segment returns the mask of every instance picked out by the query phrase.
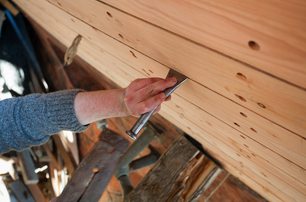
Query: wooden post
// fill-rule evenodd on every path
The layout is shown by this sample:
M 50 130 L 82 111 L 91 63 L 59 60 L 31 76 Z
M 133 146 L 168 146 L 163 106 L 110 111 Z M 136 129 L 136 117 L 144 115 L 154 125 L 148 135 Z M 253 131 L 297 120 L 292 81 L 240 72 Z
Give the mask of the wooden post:
M 152 202 L 157 201 L 187 201 L 196 198 L 197 193 L 200 193 L 198 187 L 205 188 L 204 183 L 211 181 L 213 175 L 218 168 L 215 163 L 210 160 L 205 156 L 183 136 L 177 140 L 161 158 L 152 169 L 144 178 L 142 182 L 127 196 L 126 201 L 137 202 L 148 201 Z
M 97 142 L 92 152 L 88 156 L 84 158 L 75 172 L 72 178 L 63 191 L 63 193 L 58 197 L 57 202 L 64 202 L 87 201 L 98 201 L 112 176 L 116 168 L 117 162 L 122 155 L 126 150 L 128 146 L 128 142 L 120 136 L 109 130 L 103 132 L 101 141 Z

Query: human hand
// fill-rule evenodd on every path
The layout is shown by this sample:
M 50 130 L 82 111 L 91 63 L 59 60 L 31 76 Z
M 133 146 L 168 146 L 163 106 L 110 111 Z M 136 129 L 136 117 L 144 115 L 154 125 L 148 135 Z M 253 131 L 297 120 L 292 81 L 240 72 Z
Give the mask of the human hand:
M 166 89 L 175 85 L 177 81 L 175 77 L 171 78 L 164 79 L 160 78 L 151 78 L 137 79 L 130 83 L 128 87 L 124 89 L 124 101 L 127 113 L 134 116 L 138 116 L 145 113 L 157 108 L 155 112 L 159 111 L 161 103 L 166 100 L 170 100 L 170 97 L 166 98 L 166 95 L 162 92 Z

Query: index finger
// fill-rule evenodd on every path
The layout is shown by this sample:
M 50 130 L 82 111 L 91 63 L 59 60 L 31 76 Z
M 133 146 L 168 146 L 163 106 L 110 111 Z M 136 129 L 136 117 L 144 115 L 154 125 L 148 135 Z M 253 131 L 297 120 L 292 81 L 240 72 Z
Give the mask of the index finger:
M 168 79 L 163 79 L 145 87 L 135 92 L 134 97 L 133 99 L 137 102 L 140 102 L 159 93 L 164 91 L 166 89 L 173 86 L 176 82 L 177 80 L 174 78 L 166 78 Z
M 136 91 L 145 87 L 148 85 L 164 79 L 157 77 L 152 77 L 150 78 L 146 78 L 138 79 L 134 80 L 131 84 L 133 85 L 130 86 L 131 90 Z

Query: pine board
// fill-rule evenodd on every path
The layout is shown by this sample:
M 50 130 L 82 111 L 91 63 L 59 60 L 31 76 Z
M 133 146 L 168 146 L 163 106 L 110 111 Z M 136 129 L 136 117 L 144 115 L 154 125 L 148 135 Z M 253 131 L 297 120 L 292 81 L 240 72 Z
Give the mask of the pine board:
M 178 93 L 202 109 L 216 117 L 222 121 L 234 127 L 251 138 L 297 164 L 303 168 L 306 168 L 306 156 L 304 155 L 306 152 L 306 141 L 301 137 L 294 134 L 280 126 L 273 123 L 274 119 L 270 121 L 247 109 L 202 86 L 195 82 L 192 81 L 180 88 Z M 95 41 L 98 45 L 114 55 L 123 61 L 134 67 L 148 76 L 165 76 L 169 68 L 133 50 L 118 43 L 106 36 L 96 31 L 95 28 L 91 28 L 83 23 L 77 23 L 78 19 L 74 19 L 74 24 L 68 17 L 63 19 L 66 25 L 70 27 L 91 41 Z M 275 85 L 280 85 L 283 83 L 276 80 L 270 79 L 271 82 L 275 82 Z M 87 4 L 85 4 L 80 7 L 85 9 Z M 301 90 L 300 94 L 306 95 L 306 93 Z M 77 7 L 81 4 L 72 4 Z M 83 17 L 84 21 L 86 21 L 86 17 Z M 64 6 L 63 2 L 59 5 Z M 81 14 L 81 11 L 78 15 L 85 16 Z M 269 78 L 268 76 L 261 79 Z M 297 174 L 301 172 L 293 172 Z M 130 53 L 131 50 L 133 54 Z M 257 72 L 259 74 L 263 73 Z
M 64 0 L 48 0 L 51 2 L 75 16 L 95 28 L 139 51 L 159 62 L 169 67 L 175 68 L 195 81 L 224 96 L 288 129 L 306 138 L 306 92 L 302 90 L 252 68 L 245 64 L 236 61 L 197 44 L 193 43 L 188 40 L 166 31 L 113 8 L 94 0 L 78 0 L 74 1 Z M 302 73 L 296 72 L 296 79 Z
M 270 73 L 287 81 L 306 88 L 306 61 L 305 57 L 306 53 L 306 2 L 302 0 L 278 1 L 280 0 L 259 0 L 255 1 L 245 0 L 218 0 L 214 1 L 208 0 L 194 0 L 172 1 L 157 0 L 153 2 L 149 0 L 138 1 L 136 0 L 127 1 L 121 0 L 99 0 L 106 3 L 151 23 L 203 45 L 242 61 L 252 65 L 266 72 Z M 251 40 L 255 42 L 260 46 L 259 50 L 251 49 L 248 44 Z
M 275 195 L 284 195 L 283 200 L 287 197 L 292 200 L 293 198 L 302 199 L 306 195 L 302 193 L 305 189 L 305 185 L 302 185 L 280 171 L 278 167 L 270 164 L 266 161 L 261 160 L 262 157 L 249 160 L 247 156 L 253 150 L 248 148 L 244 148 L 238 140 L 239 132 L 215 118 L 183 99 L 180 100 L 180 96 L 178 96 L 170 103 L 170 107 L 172 103 L 175 110 L 177 104 L 182 108 L 183 113 L 176 113 L 173 109 L 167 110 L 168 106 L 167 104 L 161 114 L 168 118 L 177 125 L 181 125 L 187 132 L 193 135 L 212 151 L 217 154 L 225 157 L 224 164 L 238 167 L 238 170 L 248 173 L 248 177 L 252 179 L 262 178 L 264 183 L 260 184 L 270 190 L 278 190 L 286 193 L 272 193 Z M 138 66 L 130 62 L 134 57 L 131 53 L 129 63 L 130 64 L 126 64 L 117 58 L 116 55 L 108 53 L 109 50 L 106 43 L 101 43 L 102 48 L 93 40 L 83 38 L 79 51 L 80 56 L 111 78 L 121 86 L 126 86 L 132 80 L 138 77 L 143 77 L 145 73 L 134 70 Z M 34 5 L 27 2 L 23 2 L 15 1 L 24 9 L 28 8 L 28 14 L 34 18 L 37 22 L 43 26 L 58 39 L 68 46 L 77 34 L 76 31 L 70 30 L 72 27 L 65 24 L 61 25 L 63 19 L 67 19 L 70 21 L 78 21 L 77 19 L 70 17 L 64 13 L 56 10 L 56 8 L 50 10 L 53 6 L 39 1 L 40 7 L 35 10 Z M 186 112 L 193 108 L 195 111 L 200 111 L 200 117 L 206 121 L 211 119 L 211 123 L 222 126 L 222 131 L 216 131 L 217 126 L 206 129 L 207 126 L 201 124 L 193 114 L 189 115 L 192 117 L 184 118 L 186 114 L 189 116 Z M 243 143 L 250 141 L 251 145 L 260 147 L 255 152 L 262 150 L 262 146 L 247 138 L 248 141 L 242 139 Z M 96 29 L 77 26 L 87 32 L 90 30 L 99 33 Z M 165 76 L 167 68 L 164 72 L 157 72 L 158 76 Z M 143 65 L 148 64 L 144 56 L 141 60 Z M 223 137 L 233 141 L 233 144 L 228 144 Z M 240 157 L 235 155 L 235 152 L 241 153 L 245 156 Z M 241 161 L 243 166 L 237 162 L 237 159 Z M 206 132 L 208 137 L 202 138 Z M 230 160 L 231 158 L 235 160 L 232 163 Z M 220 148 L 219 144 L 225 146 Z M 232 138 L 235 134 L 236 139 Z M 261 167 L 262 162 L 265 166 Z M 140 53 L 136 52 L 138 57 Z M 300 177 L 304 176 L 302 172 Z M 285 183 L 283 179 L 288 180 Z M 88 38 L 92 37 L 91 33 Z M 232 172 L 236 172 L 234 168 Z M 47 7 L 42 8 L 43 5 Z M 48 17 L 50 14 L 52 18 Z M 291 166 L 284 166 L 287 168 Z M 139 64 L 139 62 L 133 62 Z M 180 119 L 177 117 L 183 117 Z M 196 127 L 190 127 L 194 125 Z M 228 133 L 228 135 L 222 133 Z M 269 194 L 265 194 L 267 197 Z

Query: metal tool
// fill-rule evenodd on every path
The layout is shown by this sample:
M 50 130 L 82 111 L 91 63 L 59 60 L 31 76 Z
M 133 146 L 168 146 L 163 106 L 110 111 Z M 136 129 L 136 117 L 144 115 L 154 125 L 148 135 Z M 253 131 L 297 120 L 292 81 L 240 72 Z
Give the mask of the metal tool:
M 154 114 L 154 112 L 158 106 L 151 111 L 141 115 L 140 117 L 131 129 L 132 130 L 127 131 L 127 133 L 131 138 L 135 140 L 137 136 L 137 135 L 140 131 L 145 125 L 153 114 Z M 169 74 L 168 72 L 167 78 L 174 77 L 177 79 L 177 83 L 172 87 L 166 89 L 164 92 L 167 98 L 169 96 L 179 87 L 188 79 L 185 75 L 180 74 L 180 73 L 172 69 L 170 69 Z

